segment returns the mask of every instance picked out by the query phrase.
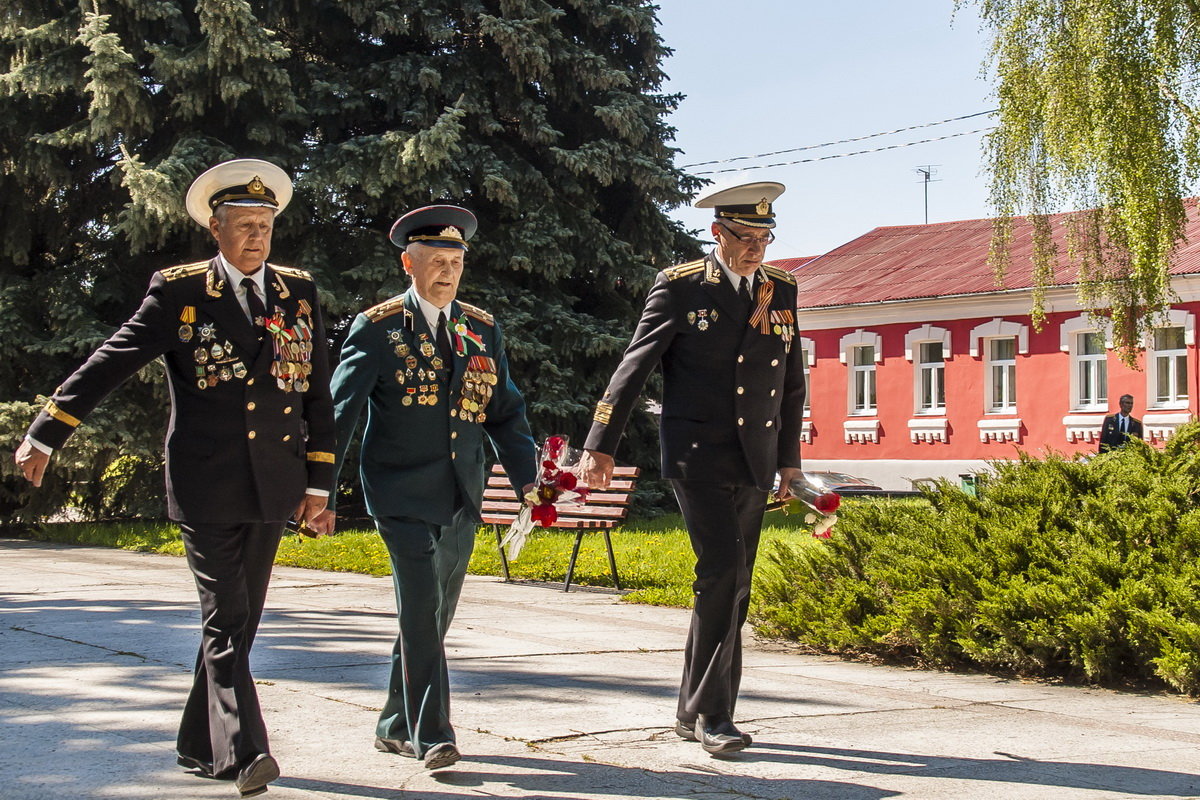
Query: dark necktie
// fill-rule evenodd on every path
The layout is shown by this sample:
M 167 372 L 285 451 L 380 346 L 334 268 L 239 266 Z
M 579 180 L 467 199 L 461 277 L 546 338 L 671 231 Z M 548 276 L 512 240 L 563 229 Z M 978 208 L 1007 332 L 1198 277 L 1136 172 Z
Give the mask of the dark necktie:
M 745 305 L 750 305 L 752 301 L 750 289 L 750 282 L 748 276 L 743 276 L 740 283 L 739 296 Z
M 1128 433 L 1128 418 L 1124 416 L 1120 416 L 1121 424 L 1121 433 L 1126 434 Z
M 240 285 L 246 294 L 247 304 L 249 309 L 253 324 L 262 327 L 265 323 L 266 313 L 266 309 L 264 304 L 258 293 L 255 282 L 250 277 L 244 277 Z
M 447 329 L 447 320 L 445 312 L 439 312 L 436 335 L 437 348 L 441 357 L 448 367 L 451 361 L 452 355 L 452 351 Z

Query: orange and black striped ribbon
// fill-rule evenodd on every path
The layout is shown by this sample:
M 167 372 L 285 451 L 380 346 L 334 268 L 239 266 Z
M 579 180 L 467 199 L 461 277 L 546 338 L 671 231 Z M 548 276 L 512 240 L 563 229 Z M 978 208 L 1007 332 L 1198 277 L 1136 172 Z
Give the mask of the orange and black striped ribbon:
M 749 326 L 757 327 L 762 334 L 771 334 L 771 326 L 768 311 L 774 292 L 774 280 L 765 280 L 759 287 L 758 291 L 757 306 L 749 320 Z

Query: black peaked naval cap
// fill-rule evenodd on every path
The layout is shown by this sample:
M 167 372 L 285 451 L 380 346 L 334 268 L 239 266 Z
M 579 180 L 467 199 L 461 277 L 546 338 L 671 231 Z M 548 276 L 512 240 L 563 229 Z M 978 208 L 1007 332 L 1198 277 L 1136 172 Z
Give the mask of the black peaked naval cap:
M 467 243 L 477 230 L 478 222 L 474 214 L 465 208 L 449 205 L 432 205 L 416 209 L 401 216 L 392 226 L 389 238 L 397 246 L 402 248 L 412 243 L 419 243 L 436 247 L 468 249 Z

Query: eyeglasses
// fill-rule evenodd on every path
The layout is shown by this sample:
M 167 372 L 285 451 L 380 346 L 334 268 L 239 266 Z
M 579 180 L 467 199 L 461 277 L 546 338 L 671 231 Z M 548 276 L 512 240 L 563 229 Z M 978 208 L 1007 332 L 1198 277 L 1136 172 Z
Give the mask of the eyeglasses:
M 740 235 L 725 225 L 720 225 L 722 229 L 741 243 L 749 246 L 758 245 L 766 246 L 772 243 L 776 238 L 773 232 L 768 231 L 766 236 Z

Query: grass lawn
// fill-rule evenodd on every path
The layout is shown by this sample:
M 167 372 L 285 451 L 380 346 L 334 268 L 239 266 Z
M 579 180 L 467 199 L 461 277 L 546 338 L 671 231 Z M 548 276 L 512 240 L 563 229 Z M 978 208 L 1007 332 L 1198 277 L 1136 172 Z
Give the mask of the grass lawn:
M 613 531 L 612 539 L 622 586 L 635 590 L 624 597 L 626 601 L 687 607 L 691 605 L 694 559 L 680 515 L 669 515 L 649 520 L 632 520 Z M 379 575 L 391 574 L 386 549 L 374 530 L 349 530 L 319 540 L 286 535 L 275 562 L 281 565 Z M 183 555 L 183 547 L 176 527 L 170 523 L 133 522 L 129 523 L 59 523 L 34 526 L 30 535 L 37 540 L 108 546 L 131 550 Z M 575 533 L 534 529 L 516 562 L 509 562 L 512 578 L 563 582 Z M 612 586 L 603 539 L 599 533 L 586 534 L 580 550 L 573 581 L 582 585 Z M 798 517 L 773 512 L 765 519 L 760 554 L 766 551 L 771 541 L 814 542 Z M 500 576 L 500 563 L 491 526 L 480 527 L 469 573 Z

